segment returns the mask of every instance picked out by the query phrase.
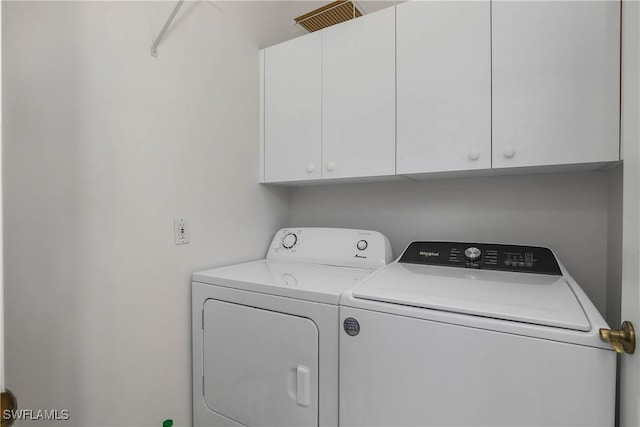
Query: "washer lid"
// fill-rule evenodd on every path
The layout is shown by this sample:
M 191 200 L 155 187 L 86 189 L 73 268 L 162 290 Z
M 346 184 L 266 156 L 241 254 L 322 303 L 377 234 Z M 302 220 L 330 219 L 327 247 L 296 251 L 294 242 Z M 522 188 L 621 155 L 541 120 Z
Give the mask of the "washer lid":
M 355 298 L 458 313 L 581 331 L 590 331 L 591 325 L 574 293 L 564 277 L 523 273 L 465 269 L 445 267 L 394 263 L 389 265 L 352 292 Z

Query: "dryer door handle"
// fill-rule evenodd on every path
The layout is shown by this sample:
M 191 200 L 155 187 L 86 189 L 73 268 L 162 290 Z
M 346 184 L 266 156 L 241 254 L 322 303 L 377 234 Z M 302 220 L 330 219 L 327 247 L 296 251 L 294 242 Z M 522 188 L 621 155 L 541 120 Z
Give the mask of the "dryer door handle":
M 310 406 L 311 400 L 311 370 L 306 366 L 302 365 L 298 365 L 297 370 L 297 377 L 296 400 L 298 405 L 306 407 Z

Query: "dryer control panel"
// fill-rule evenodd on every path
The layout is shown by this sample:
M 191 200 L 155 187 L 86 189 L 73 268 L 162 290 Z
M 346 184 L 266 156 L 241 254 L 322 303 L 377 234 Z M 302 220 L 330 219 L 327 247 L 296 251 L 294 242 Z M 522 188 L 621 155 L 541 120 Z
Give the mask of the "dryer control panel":
M 292 228 L 280 229 L 275 235 L 266 257 L 272 260 L 282 260 L 348 267 L 368 269 L 377 269 L 392 261 L 391 247 L 388 238 L 379 232 L 368 230 L 306 227 L 308 228 Z
M 483 243 L 418 241 L 410 243 L 398 262 L 405 263 L 444 266 L 503 271 L 555 275 L 562 275 L 561 271 L 555 256 L 550 249 L 542 247 Z

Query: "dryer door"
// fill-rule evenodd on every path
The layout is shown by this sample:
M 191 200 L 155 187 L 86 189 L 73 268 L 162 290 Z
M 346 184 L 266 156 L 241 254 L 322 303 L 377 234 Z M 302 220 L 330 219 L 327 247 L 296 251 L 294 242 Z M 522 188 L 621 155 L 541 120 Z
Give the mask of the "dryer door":
M 318 330 L 314 322 L 306 318 L 210 299 L 204 303 L 203 335 L 204 341 L 204 378 L 203 391 L 205 404 L 213 411 L 246 426 L 318 426 Z

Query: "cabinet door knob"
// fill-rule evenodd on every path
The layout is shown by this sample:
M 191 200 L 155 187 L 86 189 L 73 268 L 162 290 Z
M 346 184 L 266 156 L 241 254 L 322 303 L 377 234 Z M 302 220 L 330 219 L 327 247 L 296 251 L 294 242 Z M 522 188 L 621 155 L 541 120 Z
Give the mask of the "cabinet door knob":
M 503 149 L 503 156 L 508 159 L 513 158 L 515 154 L 515 149 L 512 147 L 510 146 Z
M 328 162 L 326 167 L 328 171 L 333 171 L 335 168 L 335 163 L 331 161 L 329 162 Z
M 312 173 L 315 169 L 315 165 L 312 163 L 311 163 L 307 165 L 306 169 L 308 173 Z
M 474 161 L 478 160 L 480 154 L 478 150 L 471 150 L 468 154 L 468 158 L 470 161 Z

